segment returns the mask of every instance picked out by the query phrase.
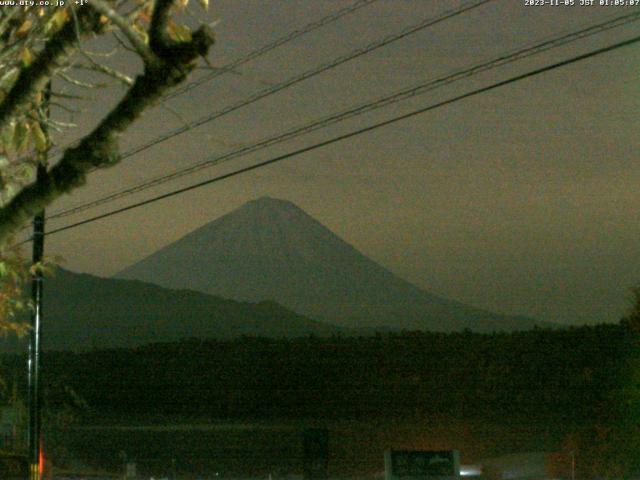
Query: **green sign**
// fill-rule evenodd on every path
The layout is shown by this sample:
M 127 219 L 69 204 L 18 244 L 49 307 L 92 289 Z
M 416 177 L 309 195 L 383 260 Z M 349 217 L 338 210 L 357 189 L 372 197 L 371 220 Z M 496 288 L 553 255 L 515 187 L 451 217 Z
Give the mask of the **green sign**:
M 459 476 L 459 456 L 457 451 L 389 451 L 385 456 L 386 469 L 388 478 L 401 477 L 419 477 L 423 478 L 434 477 L 455 477 Z

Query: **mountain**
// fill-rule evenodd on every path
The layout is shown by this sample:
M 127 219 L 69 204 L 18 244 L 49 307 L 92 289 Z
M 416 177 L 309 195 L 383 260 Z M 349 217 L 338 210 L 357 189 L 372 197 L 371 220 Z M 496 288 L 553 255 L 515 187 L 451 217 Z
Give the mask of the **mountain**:
M 291 202 L 267 197 L 246 203 L 236 210 L 196 230 L 120 272 L 117 278 L 142 280 L 169 288 L 186 288 L 243 301 L 273 300 L 305 316 L 350 328 L 380 328 L 452 331 L 468 328 L 477 331 L 512 330 L 530 328 L 541 323 L 528 318 L 499 315 L 431 294 L 398 277 L 351 246 Z
M 138 281 L 102 278 L 58 269 L 53 277 L 45 280 L 44 299 L 43 348 L 47 350 L 84 350 L 94 348 L 129 347 L 154 342 L 168 342 L 191 337 L 224 339 L 245 335 L 273 337 L 292 337 L 312 334 L 320 336 L 338 333 L 341 329 L 305 318 L 273 302 L 243 303 L 189 290 L 171 290 Z M 0 340 L 0 351 L 13 351 L 26 346 L 25 340 L 20 341 L 21 347 L 12 336 Z

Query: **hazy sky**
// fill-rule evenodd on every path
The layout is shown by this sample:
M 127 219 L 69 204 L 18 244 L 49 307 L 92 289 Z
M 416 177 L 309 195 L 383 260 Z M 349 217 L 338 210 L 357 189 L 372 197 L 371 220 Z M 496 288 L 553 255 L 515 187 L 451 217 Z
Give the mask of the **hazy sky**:
M 69 269 L 108 276 L 249 200 L 264 195 L 290 199 L 358 249 L 402 277 L 434 293 L 498 312 L 529 315 L 542 320 L 576 323 L 618 320 L 628 306 L 630 286 L 640 283 L 640 163 L 637 158 L 640 48 L 635 45 L 496 90 L 233 179 L 49 237 L 47 253 L 63 255 Z M 526 6 L 524 0 L 496 0 L 484 6 L 364 56 L 130 158 L 115 168 L 96 174 L 82 191 L 57 203 L 50 211 L 71 206 L 320 117 L 552 36 L 633 11 L 640 7 Z M 240 68 L 238 74 L 225 75 L 168 102 L 171 108 L 156 108 L 124 138 L 125 149 L 248 96 L 257 91 L 462 3 L 450 0 L 381 0 Z M 327 129 L 199 173 L 97 209 L 49 223 L 52 228 L 223 173 L 464 92 L 528 70 L 637 35 L 638 22 L 499 69 Z M 210 17 L 219 19 L 217 42 L 209 58 L 219 66 L 352 2 L 340 0 L 215 0 Z M 87 130 L 96 120 L 95 112 L 77 118 Z M 108 103 L 99 98 L 93 104 L 103 111 Z M 103 94 L 115 99 L 114 91 Z

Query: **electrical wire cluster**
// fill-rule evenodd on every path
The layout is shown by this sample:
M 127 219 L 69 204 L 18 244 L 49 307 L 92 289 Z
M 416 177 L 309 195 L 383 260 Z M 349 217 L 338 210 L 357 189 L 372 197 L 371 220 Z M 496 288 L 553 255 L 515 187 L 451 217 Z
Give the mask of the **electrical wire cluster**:
M 573 31 L 556 35 L 518 49 L 507 51 L 493 58 L 448 73 L 440 77 L 428 80 L 367 102 L 363 102 L 346 109 L 240 147 L 220 155 L 214 155 L 188 166 L 116 191 L 95 200 L 50 214 L 47 219 L 64 218 L 112 202 L 216 165 L 265 149 L 272 146 L 325 128 L 329 126 L 403 101 L 445 86 L 591 36 L 640 20 L 640 11 L 612 17 L 602 22 Z M 417 109 L 331 138 L 210 179 L 205 180 L 49 231 L 47 235 L 59 232 L 102 219 L 201 187 L 333 144 L 491 90 L 574 63 L 639 42 L 640 36 L 624 41 L 536 69 Z M 495 0 L 474 0 L 408 27 L 267 88 L 259 91 L 240 101 L 206 115 L 177 129 L 159 136 L 124 153 L 123 158 L 130 157 L 161 143 L 318 75 L 432 26 L 468 12 Z M 358 0 L 353 4 L 259 48 L 212 73 L 173 92 L 170 98 L 183 94 L 289 42 L 376 2 L 378 0 Z

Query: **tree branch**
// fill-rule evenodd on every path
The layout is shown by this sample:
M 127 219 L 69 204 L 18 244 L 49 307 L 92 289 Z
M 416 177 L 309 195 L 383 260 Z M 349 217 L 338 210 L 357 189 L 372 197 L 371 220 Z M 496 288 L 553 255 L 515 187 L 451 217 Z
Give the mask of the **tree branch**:
M 58 163 L 38 181 L 26 187 L 11 200 L 4 208 L 0 209 L 0 245 L 12 234 L 46 206 L 62 195 L 71 191 L 85 183 L 87 174 L 96 168 L 102 168 L 114 165 L 120 161 L 118 138 L 145 110 L 159 100 L 166 91 L 182 82 L 194 67 L 194 61 L 200 56 L 206 55 L 214 40 L 212 31 L 206 25 L 195 31 L 190 42 L 170 42 L 165 38 L 164 29 L 171 4 L 171 0 L 157 0 L 150 30 L 150 42 L 154 39 L 152 49 L 158 60 L 145 64 L 144 73 L 136 78 L 132 86 L 118 104 L 99 124 L 91 133 L 84 137 L 77 146 L 67 149 Z
M 132 27 L 130 22 L 120 15 L 105 2 L 102 0 L 92 0 L 91 5 L 92 7 L 110 20 L 114 24 L 118 27 L 131 43 L 135 50 L 142 58 L 145 63 L 151 63 L 156 61 L 152 51 L 143 40 L 139 33 L 136 32 Z
M 170 44 L 166 37 L 166 31 L 169 19 L 169 12 L 172 4 L 172 0 L 156 0 L 153 10 L 151 24 L 149 30 L 149 43 L 150 47 L 158 56 L 163 57 L 165 48 Z
M 105 75 L 111 77 L 121 83 L 129 87 L 133 85 L 133 79 L 123 73 L 111 68 L 96 62 L 89 65 L 80 64 L 73 66 L 74 69 L 91 71 L 100 73 Z
M 31 65 L 22 69 L 17 79 L 5 98 L 0 105 L 0 130 L 14 116 L 19 109 L 26 105 L 32 96 L 43 89 L 52 76 L 58 65 L 62 63 L 72 52 L 77 38 L 76 28 L 73 22 L 67 22 L 60 31 L 53 35 Z M 83 9 L 78 15 L 78 22 L 81 34 L 100 30 L 99 16 L 92 9 Z

